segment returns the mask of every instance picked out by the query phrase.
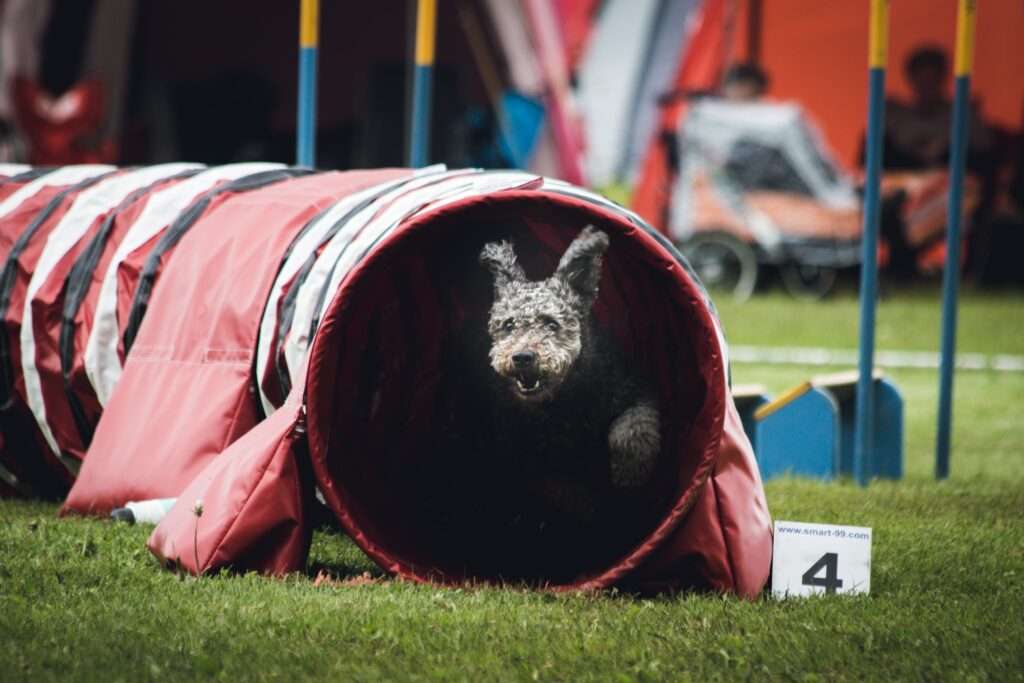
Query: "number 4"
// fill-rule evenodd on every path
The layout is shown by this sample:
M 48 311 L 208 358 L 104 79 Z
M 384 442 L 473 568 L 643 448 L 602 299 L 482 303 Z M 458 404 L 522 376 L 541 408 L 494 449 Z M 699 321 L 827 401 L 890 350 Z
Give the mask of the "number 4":
M 826 593 L 833 594 L 839 589 L 843 587 L 843 581 L 838 578 L 838 556 L 836 552 L 826 553 L 813 564 L 802 576 L 802 584 L 809 586 L 824 587 Z M 816 576 L 822 569 L 826 570 L 824 578 L 820 578 Z

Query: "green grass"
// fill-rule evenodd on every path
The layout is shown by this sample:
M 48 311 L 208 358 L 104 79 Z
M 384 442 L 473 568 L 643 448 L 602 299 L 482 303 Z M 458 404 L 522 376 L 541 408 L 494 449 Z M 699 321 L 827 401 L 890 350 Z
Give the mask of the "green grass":
M 821 302 L 802 302 L 794 300 L 778 288 L 740 304 L 724 296 L 715 300 L 730 342 L 736 344 L 772 346 L 814 346 L 851 349 L 857 348 L 859 324 L 859 303 L 855 291 L 841 285 L 836 293 Z M 963 293 L 958 316 L 958 351 L 991 354 L 1024 354 L 1024 299 L 1019 291 L 987 292 L 968 289 Z M 937 351 L 940 345 L 940 291 L 936 285 L 882 292 L 877 313 L 877 344 L 879 349 Z
M 821 680 L 1024 680 L 1024 421 L 1017 416 L 1024 397 L 1024 373 L 958 372 L 953 471 L 947 483 L 932 481 L 936 372 L 915 370 L 893 373 L 907 401 L 907 479 L 899 483 L 877 482 L 865 491 L 847 482 L 828 484 L 793 479 L 772 481 L 766 487 L 774 518 L 862 525 L 874 527 L 872 595 L 755 602 L 706 595 L 639 599 L 614 593 L 554 595 L 509 588 L 441 589 L 386 580 L 345 538 L 318 532 L 307 573 L 280 580 L 228 575 L 183 581 L 159 568 L 144 547 L 147 530 L 88 520 L 57 520 L 53 504 L 0 502 L 0 681 L 61 679 L 66 680 L 326 679 L 339 680 L 576 680 L 617 681 L 734 679 Z M 856 303 L 844 295 L 823 304 L 799 304 L 779 294 L 720 307 L 731 341 L 744 344 L 854 347 L 856 335 Z M 967 295 L 961 313 L 962 350 L 986 353 L 1024 353 L 1021 298 Z M 937 292 L 922 290 L 887 297 L 879 310 L 880 344 L 888 349 L 937 349 Z M 820 370 L 790 366 L 736 365 L 736 382 L 763 382 L 778 391 Z M 317 586 L 313 579 L 322 570 L 339 579 Z
M 953 478 L 968 480 L 980 478 L 1024 484 L 1024 424 L 1017 413 L 1024 405 L 1024 374 L 961 370 L 954 375 Z M 772 346 L 797 346 L 855 349 L 857 345 L 859 308 L 855 293 L 846 291 L 823 302 L 798 302 L 781 292 L 772 292 L 741 304 L 728 299 L 717 303 L 730 344 Z M 958 352 L 1024 355 L 1024 299 L 1018 294 L 967 291 L 962 298 L 958 319 Z M 878 349 L 935 351 L 939 350 L 940 309 L 938 289 L 922 287 L 885 296 L 879 304 L 877 320 Z M 906 438 L 906 475 L 911 481 L 933 477 L 938 378 L 936 369 L 891 369 L 886 371 L 902 390 L 905 402 Z M 816 374 L 850 368 L 753 365 L 738 362 L 732 369 L 735 383 L 761 383 L 772 392 L 780 392 Z

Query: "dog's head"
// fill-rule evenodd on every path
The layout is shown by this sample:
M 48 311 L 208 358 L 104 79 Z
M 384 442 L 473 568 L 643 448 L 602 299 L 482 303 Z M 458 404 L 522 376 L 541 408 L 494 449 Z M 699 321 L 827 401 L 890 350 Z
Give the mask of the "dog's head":
M 581 352 L 581 332 L 598 292 L 602 258 L 609 244 L 608 235 L 588 225 L 574 240 L 563 255 L 554 274 L 546 280 L 530 282 L 519 264 L 512 244 L 506 241 L 485 244 L 480 256 L 481 262 L 489 268 L 494 278 L 494 303 L 491 309 L 488 329 L 492 342 L 489 356 L 493 369 L 507 380 L 513 395 L 526 402 L 542 401 L 554 395 Z

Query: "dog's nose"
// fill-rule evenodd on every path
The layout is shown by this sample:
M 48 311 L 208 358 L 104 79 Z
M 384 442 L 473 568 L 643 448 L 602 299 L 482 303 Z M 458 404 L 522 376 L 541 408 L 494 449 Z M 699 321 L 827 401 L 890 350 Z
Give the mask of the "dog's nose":
M 533 351 L 525 349 L 516 351 L 512 355 L 512 360 L 515 366 L 520 367 L 528 366 L 534 363 L 536 359 L 536 355 Z

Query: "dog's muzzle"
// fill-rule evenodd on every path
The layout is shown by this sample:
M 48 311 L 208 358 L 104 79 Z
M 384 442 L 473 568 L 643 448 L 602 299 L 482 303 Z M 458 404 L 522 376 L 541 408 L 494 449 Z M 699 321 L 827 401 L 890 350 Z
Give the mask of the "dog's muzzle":
M 545 388 L 545 384 L 536 353 L 527 349 L 522 349 L 512 354 L 512 379 L 519 394 L 525 397 L 538 394 Z

